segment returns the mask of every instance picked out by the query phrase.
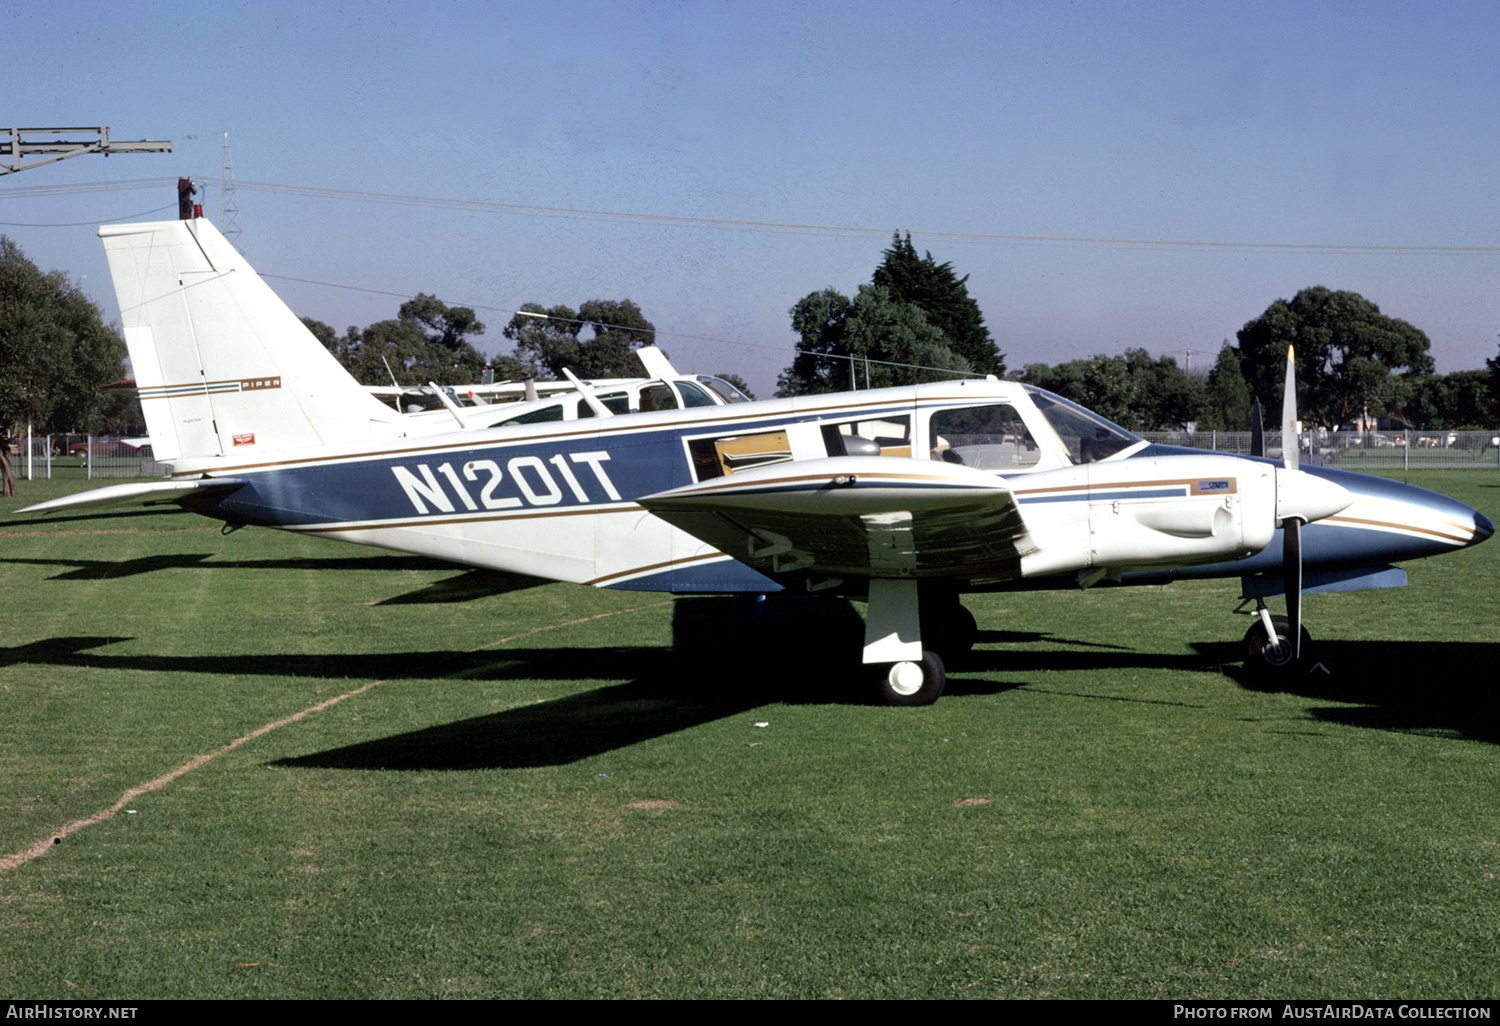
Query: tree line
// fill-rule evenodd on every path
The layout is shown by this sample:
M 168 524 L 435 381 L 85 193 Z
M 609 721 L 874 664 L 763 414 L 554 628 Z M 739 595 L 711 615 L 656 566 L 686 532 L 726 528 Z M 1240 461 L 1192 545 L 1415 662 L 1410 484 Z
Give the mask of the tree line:
M 651 344 L 656 330 L 632 300 L 589 300 L 577 310 L 561 305 L 547 308 L 535 303 L 524 304 L 501 332 L 514 343 L 513 353 L 486 358 L 474 343 L 487 330 L 472 308 L 445 304 L 435 296 L 422 293 L 401 305 L 395 318 L 376 322 L 364 328 L 350 326 L 341 336 L 324 322 L 305 317 L 301 321 L 362 385 L 390 384 L 393 378 L 402 385 L 475 383 L 487 366 L 493 369 L 497 380 L 559 379 L 565 366 L 583 378 L 638 376 L 642 368 L 632 355 L 639 346 Z
M 1376 304 L 1356 293 L 1317 286 L 1300 290 L 1291 300 L 1278 299 L 1223 344 L 1212 369 L 1202 378 L 1190 376 L 1170 355 L 1154 358 L 1144 348 L 1064 362 L 1026 364 L 1017 379 L 1053 391 L 1134 430 L 1168 429 L 1249 430 L 1253 395 L 1268 409 L 1280 409 L 1287 346 L 1295 348 L 1300 414 L 1305 423 L 1333 428 L 1370 414 L 1429 428 L 1491 427 L 1500 422 L 1500 354 L 1483 369 L 1435 375 L 1428 336 L 1408 322 L 1382 314 Z M 939 379 L 964 374 L 1004 374 L 1004 356 L 992 342 L 979 308 L 950 264 L 938 264 L 929 252 L 919 259 L 908 235 L 897 235 L 870 279 L 851 298 L 830 287 L 807 295 L 790 309 L 792 328 L 798 337 L 796 357 L 779 378 L 777 395 L 796 395 Z
M 1194 423 L 1200 430 L 1249 430 L 1252 418 L 1252 397 L 1259 397 L 1265 409 L 1280 410 L 1288 346 L 1295 352 L 1299 415 L 1306 424 L 1335 428 L 1369 417 L 1391 418 L 1418 428 L 1482 428 L 1500 423 L 1500 355 L 1488 362 L 1486 369 L 1434 374 L 1428 336 L 1408 322 L 1383 315 L 1376 304 L 1355 293 L 1318 286 L 1300 290 L 1291 301 L 1279 299 L 1238 331 L 1234 345 L 1225 339 L 1212 368 L 1202 380 L 1191 379 L 1169 355 L 1154 360 L 1143 350 L 1129 350 L 1121 356 L 1100 356 L 1055 365 L 1028 364 L 1021 378 L 1085 405 L 1131 429 L 1178 429 Z
M 1500 352 L 1481 369 L 1435 375 L 1428 337 L 1411 323 L 1382 314 L 1376 304 L 1355 293 L 1314 286 L 1275 302 L 1223 344 L 1206 378 L 1191 377 L 1169 356 L 1153 358 L 1144 348 L 1055 364 L 1026 364 L 1018 379 L 1056 392 L 1135 430 L 1159 428 L 1248 429 L 1252 394 L 1268 409 L 1279 409 L 1287 346 L 1295 347 L 1300 411 L 1305 422 L 1332 428 L 1368 414 L 1431 428 L 1488 428 L 1500 423 Z M 936 380 L 957 375 L 1005 375 L 1005 357 L 992 338 L 981 310 L 952 264 L 918 253 L 909 234 L 896 233 L 870 278 L 849 296 L 830 286 L 807 294 L 789 309 L 797 354 L 778 379 L 777 395 L 788 396 Z M 310 317 L 302 323 L 364 384 L 472 383 L 491 365 L 498 379 L 558 379 L 564 367 L 585 378 L 638 376 L 642 371 L 633 351 L 655 340 L 656 329 L 633 300 L 589 300 L 577 307 L 526 303 L 501 330 L 512 350 L 487 361 L 474 342 L 487 330 L 473 310 L 421 293 L 400 305 L 396 317 L 342 333 Z M 39 270 L 10 238 L 0 235 L 0 433 L 0 472 L 7 495 L 15 494 L 8 441 L 30 428 L 38 433 L 104 429 L 142 434 L 139 403 L 101 388 L 124 375 L 125 348 L 119 332 L 64 272 Z
M 126 346 L 117 329 L 104 323 L 97 306 L 62 271 L 41 271 L 10 238 L 0 235 L 0 430 L 0 489 L 6 497 L 16 495 L 10 448 L 11 438 L 23 437 L 28 425 L 39 434 L 85 429 L 102 423 L 111 403 L 102 386 L 122 376 Z

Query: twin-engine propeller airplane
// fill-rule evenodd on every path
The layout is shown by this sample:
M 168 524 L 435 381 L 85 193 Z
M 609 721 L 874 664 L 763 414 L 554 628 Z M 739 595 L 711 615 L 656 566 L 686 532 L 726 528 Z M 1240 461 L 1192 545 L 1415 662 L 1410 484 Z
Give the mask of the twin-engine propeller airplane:
M 972 647 L 977 630 L 957 596 L 968 588 L 1158 583 L 1187 578 L 1239 577 L 1258 615 L 1246 638 L 1248 667 L 1268 673 L 1303 666 L 1308 640 L 1300 618 L 1301 592 L 1399 586 L 1406 578 L 1392 563 L 1474 545 L 1494 533 L 1488 518 L 1450 498 L 1388 480 L 1297 463 L 1295 397 L 1289 364 L 1283 462 L 1152 444 L 1044 389 L 995 380 L 967 380 L 756 402 L 694 403 L 667 387 L 659 404 L 608 405 L 585 383 L 575 381 L 576 395 L 511 405 L 504 423 L 413 424 L 358 385 L 208 222 L 192 220 L 101 227 L 148 429 L 168 480 L 117 485 L 28 507 L 40 511 L 124 503 L 171 503 L 233 525 L 268 526 L 594 587 L 691 593 L 801 591 L 851 594 L 869 599 L 863 662 L 883 666 L 879 693 L 890 704 L 930 704 L 944 690 L 944 660 Z M 652 375 L 679 380 L 660 353 L 648 352 Z M 1263 598 L 1284 592 L 1289 615 L 1271 617 Z

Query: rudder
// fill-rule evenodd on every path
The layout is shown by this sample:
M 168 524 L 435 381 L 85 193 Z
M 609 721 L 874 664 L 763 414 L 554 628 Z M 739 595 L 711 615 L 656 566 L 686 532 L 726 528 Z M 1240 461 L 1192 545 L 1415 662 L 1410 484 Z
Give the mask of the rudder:
M 165 460 L 227 457 L 239 462 L 258 453 L 303 449 L 400 434 L 398 416 L 361 387 L 207 220 L 198 219 L 102 226 L 100 230 L 122 316 L 125 336 L 156 459 Z

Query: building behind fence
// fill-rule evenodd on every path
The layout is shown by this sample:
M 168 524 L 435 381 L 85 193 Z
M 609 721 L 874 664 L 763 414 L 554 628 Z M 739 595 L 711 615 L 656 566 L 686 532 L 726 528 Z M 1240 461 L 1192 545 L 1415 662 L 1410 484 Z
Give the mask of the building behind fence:
M 1316 429 L 1302 438 L 1302 462 L 1354 469 L 1500 468 L 1500 430 L 1475 431 L 1419 430 L 1372 432 L 1330 432 Z M 91 478 L 164 477 L 165 469 L 153 459 L 149 441 L 109 435 L 67 434 L 34 437 L 23 440 L 16 466 L 18 475 L 28 479 L 53 477 L 55 473 Z M 1152 442 L 1242 454 L 1250 452 L 1250 432 L 1174 431 L 1152 431 L 1139 433 Z M 1281 455 L 1281 431 L 1265 432 L 1267 455 Z

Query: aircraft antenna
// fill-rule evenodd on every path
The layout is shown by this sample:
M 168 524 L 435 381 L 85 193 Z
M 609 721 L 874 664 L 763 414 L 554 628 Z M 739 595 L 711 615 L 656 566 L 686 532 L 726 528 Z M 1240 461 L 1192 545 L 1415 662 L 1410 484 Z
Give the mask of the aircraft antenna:
M 235 187 L 229 139 L 229 133 L 225 130 L 224 135 L 221 192 L 220 233 L 237 249 L 241 230 L 237 222 L 239 210 L 235 196 Z

